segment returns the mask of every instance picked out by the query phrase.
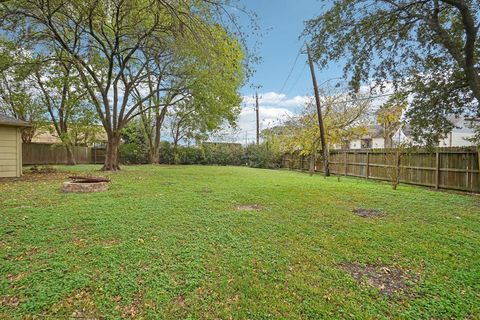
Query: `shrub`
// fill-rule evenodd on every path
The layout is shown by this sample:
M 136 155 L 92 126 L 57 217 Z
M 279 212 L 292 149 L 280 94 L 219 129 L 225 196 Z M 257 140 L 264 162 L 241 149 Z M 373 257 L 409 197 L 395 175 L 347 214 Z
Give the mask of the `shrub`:
M 244 160 L 246 165 L 251 167 L 260 168 L 267 168 L 272 169 L 281 167 L 282 155 L 278 154 L 273 151 L 268 142 L 257 145 L 255 144 L 248 145 L 245 149 Z
M 228 165 L 237 166 L 242 165 L 260 168 L 279 168 L 281 164 L 281 155 L 275 153 L 270 146 L 268 142 L 258 145 L 252 144 L 245 147 L 240 144 L 232 143 L 203 143 L 198 146 L 188 146 L 178 145 L 175 156 L 173 150 L 173 145 L 166 141 L 162 141 L 160 151 L 160 163 L 165 164 L 174 164 L 176 159 L 178 164 L 184 164 L 221 165 L 223 166 Z M 148 151 L 144 140 L 134 131 L 126 135 L 126 141 L 120 147 L 121 162 L 128 164 L 143 164 L 148 163 Z
M 122 163 L 129 164 L 143 164 L 148 163 L 148 153 L 145 148 L 138 144 L 132 143 L 125 143 L 120 146 L 120 158 Z
M 243 148 L 241 144 L 221 143 L 202 143 L 201 147 L 203 155 L 204 164 L 215 165 L 243 165 L 242 160 L 244 152 Z

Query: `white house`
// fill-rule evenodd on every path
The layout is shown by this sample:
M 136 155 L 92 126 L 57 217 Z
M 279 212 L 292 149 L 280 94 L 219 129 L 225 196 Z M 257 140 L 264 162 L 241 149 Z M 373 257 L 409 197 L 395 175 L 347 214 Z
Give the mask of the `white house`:
M 475 126 L 480 125 L 480 118 L 471 118 L 461 116 L 463 117 L 452 117 L 450 120 L 455 127 L 451 132 L 447 134 L 445 138 L 439 141 L 438 147 L 459 147 L 474 146 L 474 142 L 467 140 L 475 135 Z M 351 140 L 342 146 L 334 144 L 333 149 L 343 149 L 341 148 L 358 149 L 383 148 L 385 147 L 385 142 L 383 134 L 383 128 L 379 125 L 373 125 L 368 129 L 368 133 Z M 407 126 L 397 131 L 392 138 L 393 144 L 408 143 L 415 145 L 420 145 L 414 141 L 411 132 Z
M 349 149 L 359 149 L 380 148 L 384 148 L 385 144 L 382 127 L 378 125 L 373 125 L 368 128 L 368 133 L 355 139 L 350 140 L 348 143 Z
M 475 133 L 475 126 L 480 125 L 480 119 L 476 118 L 472 118 L 463 116 L 457 117 L 451 117 L 450 120 L 454 126 L 453 130 L 446 135 L 444 139 L 440 140 L 437 147 L 459 147 L 474 146 L 475 144 L 467 139 L 474 137 Z M 414 142 L 412 136 L 408 127 L 397 130 L 393 138 L 394 143 L 406 142 L 419 145 Z

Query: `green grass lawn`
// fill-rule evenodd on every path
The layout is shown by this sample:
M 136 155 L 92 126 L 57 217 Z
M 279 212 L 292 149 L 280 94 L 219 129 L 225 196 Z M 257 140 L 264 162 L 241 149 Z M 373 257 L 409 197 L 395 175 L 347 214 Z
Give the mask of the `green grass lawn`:
M 394 192 L 388 184 L 357 179 L 315 176 L 294 172 L 231 167 L 176 166 L 124 166 L 122 172 L 106 174 L 112 178 L 109 192 L 93 194 L 64 194 L 59 189 L 68 173 L 48 175 L 27 175 L 20 181 L 0 180 L 0 318 L 21 318 L 38 316 L 42 318 L 75 317 L 194 319 L 286 319 L 453 318 L 480 319 L 480 197 L 442 192 L 402 185 Z M 380 266 L 386 277 L 401 269 L 408 288 L 393 295 L 386 295 L 364 278 L 358 283 L 345 266 Z M 382 218 L 361 218 L 351 212 L 357 208 L 377 209 L 386 213 Z M 58 169 L 100 174 L 98 165 Z M 238 205 L 261 205 L 258 211 L 238 211 Z

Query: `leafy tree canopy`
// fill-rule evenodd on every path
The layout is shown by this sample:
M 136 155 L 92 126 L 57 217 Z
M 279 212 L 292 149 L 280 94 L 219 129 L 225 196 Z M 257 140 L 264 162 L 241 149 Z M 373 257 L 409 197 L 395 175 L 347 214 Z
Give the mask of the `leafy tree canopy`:
M 206 0 L 190 1 L 136 0 L 97 0 L 65 1 L 61 0 L 41 1 L 9 0 L 0 2 L 1 32 L 18 43 L 27 46 L 31 52 L 49 59 L 61 59 L 73 65 L 108 136 L 107 152 L 104 170 L 118 170 L 118 150 L 121 129 L 133 118 L 145 111 L 143 104 L 160 93 L 178 89 L 176 81 L 174 87 L 168 87 L 171 81 L 149 88 L 153 77 L 158 84 L 166 74 L 159 60 L 173 55 L 175 68 L 171 69 L 176 77 L 182 72 L 190 77 L 180 77 L 189 83 L 181 88 L 188 89 L 187 94 L 195 94 L 198 100 L 216 108 L 214 112 L 228 111 L 228 106 L 237 106 L 232 100 L 239 100 L 237 88 L 243 82 L 244 54 L 233 33 L 227 31 L 219 15 L 227 10 L 223 7 L 230 1 L 210 1 Z M 64 54 L 58 56 L 53 53 L 60 51 Z M 154 105 L 159 105 L 159 98 Z
M 305 35 L 311 37 L 311 46 L 315 58 L 323 68 L 332 61 L 345 61 L 344 74 L 349 80 L 353 90 L 358 91 L 362 83 L 370 82 L 382 87 L 387 82 L 393 83 L 395 90 L 410 94 L 411 101 L 407 116 L 412 126 L 423 130 L 414 130 L 417 140 L 436 141 L 453 127 L 447 116 L 463 114 L 480 115 L 480 78 L 478 72 L 479 63 L 478 58 L 479 51 L 478 36 L 480 9 L 478 1 L 470 0 L 374 0 L 370 1 L 352 0 L 338 0 L 325 7 L 322 14 L 306 23 Z
M 370 122 L 370 115 L 371 105 L 369 100 L 361 100 L 350 102 L 345 102 L 345 95 L 325 95 L 322 102 L 323 107 L 323 118 L 327 145 L 331 146 L 344 144 L 354 138 L 367 133 Z M 313 102 L 309 102 L 304 108 L 300 114 L 281 125 L 264 131 L 263 134 L 276 137 L 271 139 L 272 147 L 275 151 L 281 153 L 299 151 L 303 155 L 310 155 L 314 154 L 321 149 L 320 140 L 320 134 L 317 117 L 317 112 Z

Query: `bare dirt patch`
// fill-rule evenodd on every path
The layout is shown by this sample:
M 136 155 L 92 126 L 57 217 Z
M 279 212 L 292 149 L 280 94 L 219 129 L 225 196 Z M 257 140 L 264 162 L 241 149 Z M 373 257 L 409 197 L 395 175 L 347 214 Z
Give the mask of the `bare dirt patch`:
M 4 297 L 0 297 L 0 306 L 10 307 L 11 308 L 16 308 L 20 304 L 21 300 L 19 297 L 15 296 L 2 296 Z
M 27 272 L 19 272 L 21 273 L 13 274 L 9 274 L 7 275 L 7 279 L 11 282 L 17 282 L 24 278 L 27 274 Z
M 365 265 L 354 263 L 345 263 L 340 265 L 342 269 L 350 273 L 357 283 L 370 286 L 377 289 L 383 295 L 390 297 L 396 295 L 394 294 L 408 293 L 411 288 L 411 285 L 416 282 L 418 278 L 417 276 L 413 276 L 401 269 L 389 266 L 377 264 Z
M 134 319 L 138 317 L 141 312 L 143 307 L 144 293 L 142 292 L 137 292 L 134 296 L 130 304 L 122 307 L 118 306 L 120 307 L 116 308 L 122 311 L 122 317 L 125 318 Z
M 181 308 L 184 308 L 186 305 L 186 300 L 184 296 L 182 295 L 180 295 L 176 297 L 173 301 L 173 303 L 177 306 Z
M 62 180 L 66 179 L 72 172 L 63 171 L 59 171 L 52 173 L 44 173 L 46 172 L 41 173 L 29 172 L 26 169 L 21 177 L 9 178 L 0 178 L 0 183 L 6 183 L 10 182 L 14 183 L 19 182 L 44 182 Z
M 40 174 L 49 174 L 56 173 L 57 171 L 54 167 L 50 166 L 34 166 L 29 170 L 33 173 Z
M 53 306 L 52 311 L 57 314 L 69 314 L 71 318 L 75 318 L 96 319 L 101 318 L 101 314 L 97 307 L 95 302 L 93 298 L 93 294 L 88 288 L 81 290 L 76 290 L 72 292 L 67 296 L 63 299 L 58 302 Z
M 74 245 L 80 248 L 85 248 L 87 245 L 87 240 L 82 238 L 76 238 L 78 239 L 74 239 L 73 244 L 74 242 Z
M 372 218 L 381 217 L 385 216 L 385 213 L 379 210 L 373 209 L 356 208 L 358 209 L 354 209 L 353 212 L 354 214 L 360 217 L 367 218 Z
M 102 243 L 104 247 L 112 247 L 117 245 L 120 244 L 120 240 L 116 239 L 110 239 L 108 240 L 104 240 Z
M 259 211 L 263 209 L 263 206 L 262 206 L 258 204 L 243 204 L 245 205 L 240 205 L 236 207 L 236 210 L 239 211 Z
M 28 246 L 26 251 L 22 252 L 21 254 L 16 257 L 15 256 L 15 261 L 20 261 L 29 260 L 39 252 L 39 247 L 33 246 Z

